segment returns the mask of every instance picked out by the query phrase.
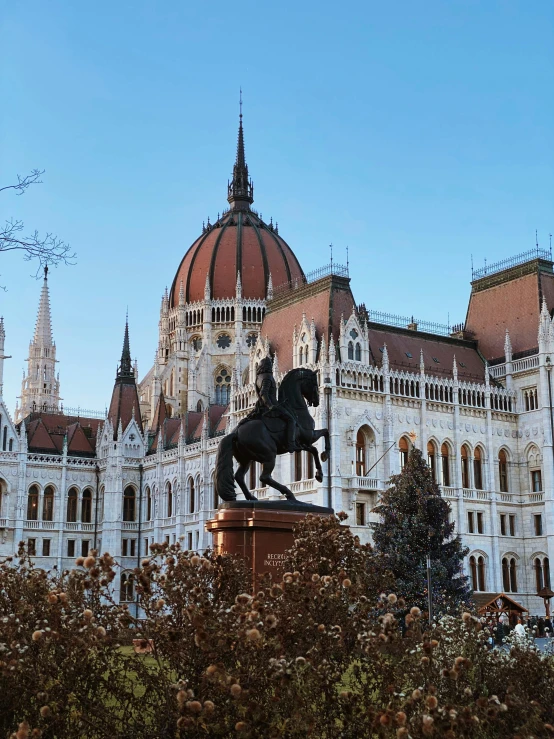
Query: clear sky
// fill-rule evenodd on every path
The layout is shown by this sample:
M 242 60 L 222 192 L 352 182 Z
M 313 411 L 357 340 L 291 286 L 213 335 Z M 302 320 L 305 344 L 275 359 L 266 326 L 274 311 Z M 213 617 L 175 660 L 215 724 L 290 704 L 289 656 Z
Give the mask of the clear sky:
M 472 253 L 476 267 L 533 248 L 536 228 L 543 247 L 554 227 L 554 6 L 550 0 L 437 0 L 357 1 L 205 2 L 98 0 L 94 3 L 30 0 L 15 2 L 0 0 L 0 186 L 35 168 L 45 169 L 44 182 L 21 196 L 1 195 L 0 217 L 22 217 L 30 230 L 54 231 L 78 252 L 77 265 L 52 270 L 50 282 L 54 335 L 57 342 L 62 395 L 66 405 L 103 410 L 110 397 L 128 306 L 133 357 L 137 356 L 141 378 L 152 363 L 156 347 L 161 294 L 208 216 L 214 219 L 226 205 L 226 185 L 235 156 L 239 85 L 243 88 L 247 162 L 255 184 L 256 206 L 267 221 L 271 215 L 307 272 L 329 261 L 329 243 L 334 243 L 334 260 L 344 263 L 348 244 L 354 296 L 367 307 L 444 323 L 463 322 L 468 300 Z M 0 313 L 4 315 L 7 334 L 4 396 L 13 411 L 35 319 L 40 289 L 30 265 L 14 254 L 0 256 Z

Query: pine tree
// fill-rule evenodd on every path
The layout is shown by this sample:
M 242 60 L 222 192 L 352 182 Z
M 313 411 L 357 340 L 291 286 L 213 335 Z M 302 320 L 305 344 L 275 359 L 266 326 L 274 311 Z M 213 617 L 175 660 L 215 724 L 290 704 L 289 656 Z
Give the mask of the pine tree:
M 376 510 L 381 519 L 380 523 L 372 524 L 375 550 L 386 556 L 388 565 L 396 578 L 398 595 L 404 597 L 409 608 L 415 605 L 426 611 L 428 606 L 426 573 L 427 555 L 431 556 L 433 616 L 448 612 L 458 612 L 460 607 L 468 604 L 471 596 L 467 578 L 462 571 L 462 562 L 469 550 L 463 546 L 459 535 L 454 536 L 455 524 L 449 522 L 448 516 L 450 508 L 448 502 L 443 499 L 439 488 L 419 449 L 413 448 L 401 473 L 391 477 L 391 486 L 383 495 L 380 503 Z

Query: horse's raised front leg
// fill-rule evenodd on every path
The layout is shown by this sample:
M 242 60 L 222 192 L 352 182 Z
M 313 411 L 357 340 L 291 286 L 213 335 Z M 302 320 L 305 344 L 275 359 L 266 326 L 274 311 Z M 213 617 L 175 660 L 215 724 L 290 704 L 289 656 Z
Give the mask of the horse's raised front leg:
M 274 480 L 271 476 L 271 474 L 275 466 L 275 457 L 269 461 L 263 462 L 262 469 L 262 473 L 260 476 L 260 482 L 273 488 L 285 495 L 288 500 L 297 500 L 290 489 Z
M 255 501 L 258 499 L 253 495 L 252 495 L 247 486 L 245 480 L 245 476 L 249 469 L 251 463 L 249 460 L 245 460 L 239 459 L 239 466 L 235 474 L 235 479 L 243 493 L 246 499 L 251 501 Z
M 312 446 L 307 447 L 307 451 L 312 454 L 315 464 L 316 468 L 315 479 L 319 482 L 323 482 L 323 473 L 321 465 L 318 451 L 316 447 L 312 445 Z
M 321 455 L 321 461 L 326 462 L 329 457 L 329 452 L 331 448 L 329 431 L 325 427 L 325 429 L 314 430 L 312 442 L 319 440 L 323 436 L 325 440 L 325 448 Z

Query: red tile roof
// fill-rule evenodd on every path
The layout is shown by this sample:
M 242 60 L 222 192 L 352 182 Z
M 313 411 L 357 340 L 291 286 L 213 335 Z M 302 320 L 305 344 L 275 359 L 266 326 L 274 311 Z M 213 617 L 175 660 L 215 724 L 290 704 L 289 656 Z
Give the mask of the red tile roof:
M 36 412 L 29 415 L 22 422 L 25 426 L 29 451 L 40 453 L 53 453 L 62 454 L 64 438 L 67 434 L 68 452 L 69 456 L 85 456 L 90 457 L 95 455 L 96 441 L 97 435 L 104 422 L 102 419 L 68 416 L 63 414 L 43 413 Z
M 240 272 L 243 298 L 265 299 L 270 273 L 274 286 L 296 280 L 303 281 L 303 272 L 293 252 L 272 226 L 266 224 L 252 211 L 240 211 L 230 210 L 197 239 L 186 253 L 177 271 L 170 293 L 170 306 L 175 307 L 178 303 L 181 281 L 184 288 L 186 302 L 203 301 L 207 275 L 209 279 L 211 299 L 232 298 L 235 294 L 237 274 Z

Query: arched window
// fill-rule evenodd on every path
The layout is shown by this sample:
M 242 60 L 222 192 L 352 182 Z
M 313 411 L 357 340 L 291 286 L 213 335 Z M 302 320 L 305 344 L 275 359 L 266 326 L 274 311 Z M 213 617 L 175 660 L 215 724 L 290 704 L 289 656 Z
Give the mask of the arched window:
M 3 505 L 4 492 L 4 488 L 1 478 L 0 481 L 0 517 L 2 517 Z
M 507 558 L 502 558 L 502 570 L 503 588 L 504 592 L 510 592 L 510 580 L 509 563 Z
M 502 449 L 499 453 L 498 457 L 499 473 L 499 483 L 501 492 L 508 492 L 508 465 L 506 452 Z
M 353 360 L 354 358 L 354 346 L 352 341 L 349 341 L 348 346 L 348 359 Z
M 469 451 L 468 447 L 464 444 L 461 449 L 461 462 L 462 484 L 462 488 L 470 488 L 469 469 Z
M 364 476 L 366 472 L 366 441 L 365 436 L 361 428 L 357 431 L 356 444 L 356 476 Z
M 510 580 L 511 592 L 517 592 L 517 574 L 516 569 L 517 567 L 515 558 L 512 557 L 510 560 Z
M 122 573 L 121 577 L 120 586 L 120 602 L 132 602 L 134 599 L 134 575 L 131 573 Z
M 200 399 L 197 403 L 196 411 L 198 412 L 202 412 L 203 411 L 203 407 L 202 402 Z
M 134 488 L 130 486 L 125 488 L 123 500 L 123 521 L 135 521 L 136 515 L 136 496 Z
M 4 426 L 3 435 L 3 451 L 6 451 L 7 447 L 7 426 Z
M 85 489 L 83 492 L 81 510 L 81 521 L 84 523 L 90 523 L 92 520 L 92 491 L 89 489 Z
M 441 447 L 441 461 L 442 481 L 442 485 L 446 487 L 450 487 L 451 482 L 450 477 L 450 452 L 448 444 L 443 443 Z
M 429 441 L 427 445 L 428 465 L 431 471 L 432 477 L 435 482 L 437 479 L 436 450 L 436 447 L 434 441 Z
M 303 347 L 300 347 L 299 352 L 299 365 L 302 365 L 304 360 L 303 359 Z
M 189 513 L 195 513 L 195 486 L 193 478 L 190 478 L 189 483 Z
M 13 451 L 13 440 L 11 437 L 9 440 L 9 451 Z
M 54 490 L 52 486 L 47 486 L 44 493 L 43 502 L 43 506 L 42 519 L 45 521 L 53 521 L 54 495 Z
M 302 451 L 294 451 L 294 481 L 300 481 L 303 479 L 302 468 Z
M 309 361 L 309 352 L 308 345 L 306 345 L 304 349 L 305 363 L 307 364 Z
M 403 436 L 399 442 L 399 448 L 400 466 L 402 470 L 408 461 L 410 446 L 407 438 Z
M 212 473 L 211 480 L 211 485 L 213 497 L 213 507 L 214 509 L 218 509 L 220 501 L 215 488 L 214 480 L 214 476 Z M 250 471 L 255 465 L 254 461 L 253 463 L 252 461 Z M 255 485 L 253 487 L 251 483 L 250 488 L 252 490 Z
M 537 594 L 544 587 L 544 583 L 543 574 L 542 564 L 539 558 L 534 559 L 535 578 L 536 580 L 536 588 Z
M 355 350 L 355 360 L 357 361 L 361 361 L 361 347 L 360 343 L 356 343 Z
M 151 490 L 149 486 L 146 489 L 146 520 L 151 522 L 152 518 L 152 501 Z
M 477 561 L 478 581 L 478 588 L 481 592 L 486 590 L 485 565 L 485 560 L 483 556 L 479 556 Z
M 32 485 L 28 491 L 27 514 L 27 520 L 34 521 L 38 520 L 39 491 L 38 487 L 36 485 Z
M 548 556 L 543 559 L 543 578 L 544 586 L 550 589 L 551 585 L 550 584 L 550 577 L 549 560 Z
M 68 491 L 67 508 L 67 522 L 76 522 L 77 520 L 78 496 L 78 492 L 76 488 L 72 488 Z
M 171 517 L 173 514 L 173 498 L 172 487 L 169 481 L 166 486 L 167 511 L 167 517 Z
M 225 368 L 221 368 L 215 377 L 215 403 L 218 405 L 228 405 L 230 400 L 231 380 L 231 373 Z
M 478 586 L 477 567 L 476 558 L 473 556 L 471 556 L 469 561 L 470 565 L 470 572 L 471 576 L 472 588 L 475 592 L 479 589 Z
M 482 455 L 480 447 L 476 447 L 474 454 L 474 459 L 473 463 L 474 471 L 474 487 L 478 490 L 483 490 L 482 461 Z

